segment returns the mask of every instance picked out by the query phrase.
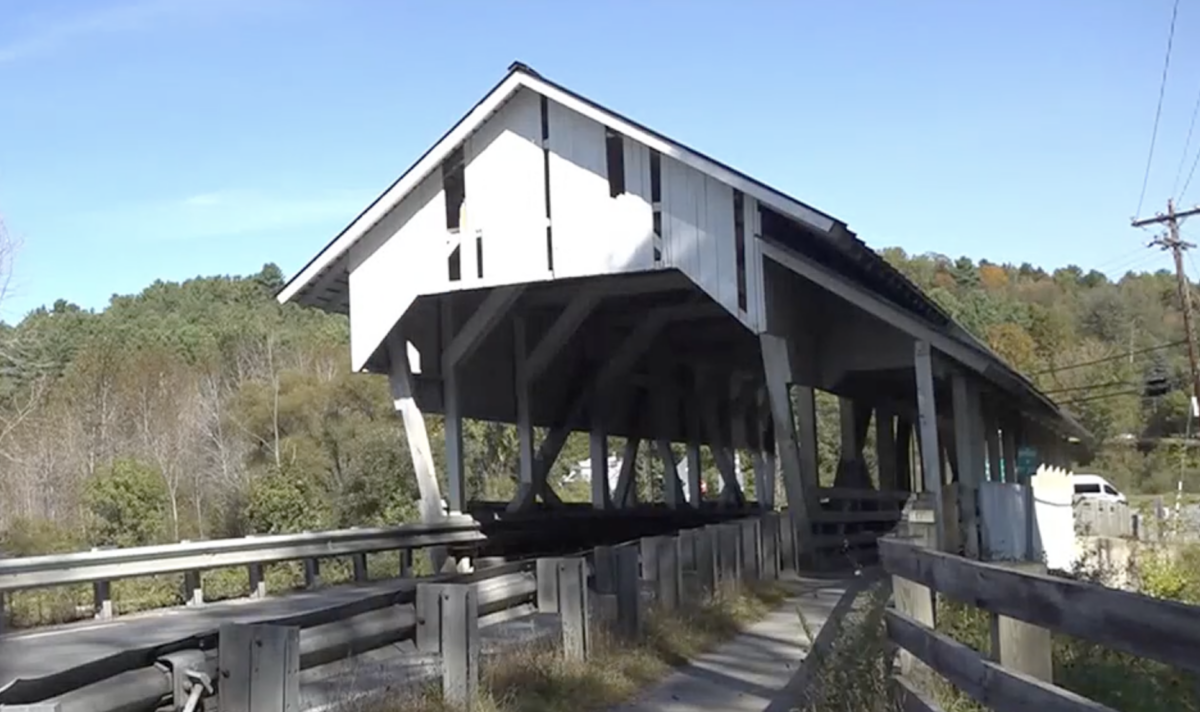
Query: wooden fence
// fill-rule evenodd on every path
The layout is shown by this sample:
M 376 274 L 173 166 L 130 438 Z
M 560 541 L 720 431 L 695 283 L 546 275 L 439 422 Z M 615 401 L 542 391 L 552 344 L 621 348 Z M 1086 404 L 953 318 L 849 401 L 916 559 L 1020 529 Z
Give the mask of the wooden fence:
M 1060 633 L 1200 674 L 1200 608 L 1068 579 L 1018 570 L 1031 564 L 984 563 L 929 549 L 912 541 L 888 538 L 879 540 L 883 569 L 893 577 L 895 609 L 886 611 L 887 636 L 901 649 L 901 673 L 897 679 L 904 710 L 938 712 L 938 707 L 921 689 L 918 672 L 922 663 L 987 708 L 1001 712 L 1032 710 L 1093 712 L 1110 709 L 1053 684 L 1051 633 Z M 977 607 L 992 614 L 990 658 L 934 630 L 935 593 Z

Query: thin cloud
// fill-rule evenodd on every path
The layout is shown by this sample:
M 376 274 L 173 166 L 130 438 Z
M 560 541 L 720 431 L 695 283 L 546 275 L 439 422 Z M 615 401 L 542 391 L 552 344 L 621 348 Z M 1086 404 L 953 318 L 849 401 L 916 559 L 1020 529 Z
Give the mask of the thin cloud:
M 227 238 L 285 230 L 311 228 L 335 229 L 352 220 L 372 198 L 372 194 L 362 191 L 328 191 L 307 195 L 282 195 L 253 191 L 228 190 L 194 195 L 180 199 L 148 204 L 124 206 L 80 216 L 72 221 L 81 227 L 85 225 L 98 234 L 134 241 L 174 241 Z
M 40 56 L 50 55 L 90 38 L 141 32 L 159 28 L 163 23 L 185 20 L 199 20 L 201 14 L 224 16 L 231 12 L 256 3 L 239 3 L 232 0 L 144 0 L 106 6 L 87 12 L 65 17 L 44 18 L 29 22 L 24 35 L 0 39 L 0 66 Z

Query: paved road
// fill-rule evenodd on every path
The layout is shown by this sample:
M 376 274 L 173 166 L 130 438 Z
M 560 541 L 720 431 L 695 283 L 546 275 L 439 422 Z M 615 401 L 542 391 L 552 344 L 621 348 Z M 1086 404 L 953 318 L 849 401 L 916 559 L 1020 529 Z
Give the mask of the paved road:
M 47 629 L 0 635 L 0 691 L 16 679 L 35 679 L 122 653 L 131 648 L 147 648 L 215 630 L 223 623 L 247 623 L 309 613 L 341 604 L 350 604 L 374 595 L 384 595 L 414 587 L 412 580 L 392 579 L 368 584 L 340 586 L 312 592 L 300 592 L 261 600 L 247 599 L 207 604 L 198 608 L 174 608 L 121 617 L 110 621 L 88 621 Z

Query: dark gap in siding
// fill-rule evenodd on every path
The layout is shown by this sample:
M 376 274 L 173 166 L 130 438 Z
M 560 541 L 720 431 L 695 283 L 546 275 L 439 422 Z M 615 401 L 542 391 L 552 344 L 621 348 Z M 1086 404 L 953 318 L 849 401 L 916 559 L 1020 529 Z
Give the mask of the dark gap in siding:
M 606 160 L 607 174 L 610 192 L 610 197 L 616 198 L 626 192 L 625 172 L 623 142 L 623 135 L 611 129 L 606 129 Z
M 744 197 L 742 192 L 734 189 L 733 196 L 733 201 L 736 261 L 737 295 L 738 309 L 745 312 L 747 308 L 746 250 L 745 245 L 744 204 Z
M 549 145 L 550 128 L 549 123 L 549 101 L 547 97 L 541 95 L 540 100 L 541 130 L 543 147 L 543 163 L 544 185 L 545 215 L 547 220 L 546 235 L 547 266 L 550 271 L 554 270 L 553 238 L 551 218 L 550 152 Z
M 661 157 L 658 151 L 651 149 L 649 153 L 650 173 L 650 187 L 653 216 L 653 232 L 655 237 L 654 252 L 654 261 L 656 265 L 662 262 L 662 251 L 661 247 L 662 229 L 661 198 Z

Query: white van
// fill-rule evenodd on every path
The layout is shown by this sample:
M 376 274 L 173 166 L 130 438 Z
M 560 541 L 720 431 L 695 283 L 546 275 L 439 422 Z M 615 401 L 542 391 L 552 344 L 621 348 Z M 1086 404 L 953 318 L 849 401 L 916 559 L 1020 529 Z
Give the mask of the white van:
M 1074 495 L 1078 497 L 1096 499 L 1114 502 L 1126 502 L 1126 497 L 1104 478 L 1095 474 L 1078 474 L 1072 474 L 1072 480 L 1074 487 Z

